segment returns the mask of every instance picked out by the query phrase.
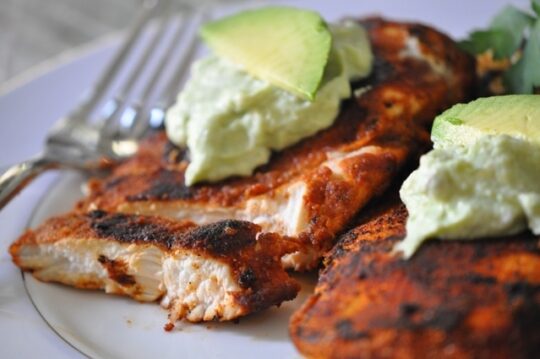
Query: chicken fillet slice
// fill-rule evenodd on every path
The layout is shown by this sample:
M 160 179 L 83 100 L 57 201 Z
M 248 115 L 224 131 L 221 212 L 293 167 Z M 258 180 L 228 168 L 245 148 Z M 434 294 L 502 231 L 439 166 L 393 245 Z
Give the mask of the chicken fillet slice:
M 29 230 L 10 246 L 10 252 L 15 263 L 25 271 L 29 271 L 40 281 L 57 282 L 83 289 L 102 289 L 109 293 L 125 295 L 140 301 L 152 301 L 161 300 L 161 304 L 168 309 L 170 323 L 183 318 L 192 322 L 215 320 L 231 320 L 266 308 L 294 298 L 299 290 L 298 284 L 283 270 L 280 260 L 283 253 L 292 249 L 280 246 L 274 235 L 260 233 L 260 227 L 251 223 L 233 220 L 222 221 L 203 226 L 160 218 L 125 214 L 112 214 L 101 211 L 93 211 L 86 214 L 73 213 L 51 219 L 35 230 Z M 289 240 L 285 245 L 292 245 Z

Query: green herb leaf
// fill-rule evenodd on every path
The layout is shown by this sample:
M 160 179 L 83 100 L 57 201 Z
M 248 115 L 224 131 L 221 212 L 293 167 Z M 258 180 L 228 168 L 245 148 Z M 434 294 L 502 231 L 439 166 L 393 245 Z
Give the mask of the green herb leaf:
M 483 53 L 489 49 L 493 50 L 495 59 L 508 58 L 521 46 L 524 36 L 525 29 L 534 23 L 534 18 L 528 14 L 511 5 L 507 5 L 494 17 L 488 29 L 474 32 L 470 34 L 469 39 L 461 42 L 460 45 L 464 50 L 474 54 Z M 531 0 L 533 1 L 540 2 L 540 0 Z
M 469 39 L 460 42 L 459 45 L 463 50 L 476 55 L 484 52 L 490 49 L 492 49 L 494 53 L 494 57 L 497 59 L 511 56 L 515 52 L 514 35 L 508 31 L 501 29 L 493 29 L 491 30 L 485 30 L 475 31 L 470 34 Z
M 534 24 L 534 17 L 523 11 L 511 5 L 507 5 L 500 11 L 497 14 L 492 20 L 489 27 L 493 29 L 497 28 L 504 29 L 517 32 L 522 33 L 525 28 Z M 532 1 L 538 1 L 540 4 L 540 0 L 534 0 Z
M 540 0 L 532 0 L 531 3 L 531 5 L 535 13 L 539 16 L 540 16 Z
M 526 85 L 524 76 L 525 68 L 524 59 L 522 58 L 514 65 L 504 73 L 503 78 L 503 82 L 505 87 L 508 92 L 517 94 L 522 93 L 529 93 L 526 90 Z
M 504 79 L 505 85 L 512 93 L 533 93 L 535 90 L 540 89 L 540 20 L 539 18 L 531 29 L 529 37 L 521 59 L 504 74 Z
M 534 18 L 528 14 L 511 5 L 507 5 L 495 16 L 491 22 L 490 27 L 492 29 L 497 29 L 504 30 L 511 34 L 513 39 L 511 44 L 504 44 L 509 48 L 499 49 L 498 52 L 511 53 L 515 52 L 520 47 L 523 40 L 524 30 L 534 24 Z
M 503 79 L 506 90 L 512 93 L 540 93 L 540 0 L 531 0 L 531 6 L 537 18 L 510 5 L 503 8 L 493 19 L 488 29 L 471 32 L 468 39 L 459 42 L 460 48 L 472 54 L 477 55 L 491 49 L 495 59 L 505 58 L 510 59 L 522 46 L 527 33 L 528 37 L 520 59 L 503 74 Z

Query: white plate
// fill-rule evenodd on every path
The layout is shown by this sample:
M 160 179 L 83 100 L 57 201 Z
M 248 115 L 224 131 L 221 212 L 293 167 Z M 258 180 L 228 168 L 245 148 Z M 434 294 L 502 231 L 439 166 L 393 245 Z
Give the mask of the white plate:
M 161 330 L 166 318 L 166 312 L 154 304 L 141 304 L 127 299 L 37 282 L 30 276 L 26 276 L 26 284 L 32 300 L 28 296 L 20 272 L 11 264 L 7 249 L 10 243 L 21 233 L 32 216 L 32 225 L 36 225 L 52 214 L 68 210 L 79 195 L 81 178 L 74 175 L 60 177 L 56 174 L 47 174 L 34 183 L 0 213 L 0 358 L 41 357 L 69 358 L 87 355 L 93 357 L 113 358 L 118 357 L 143 358 L 158 356 L 162 358 L 221 357 L 298 357 L 287 336 L 287 321 L 290 314 L 310 290 L 309 285 L 298 300 L 241 320 L 239 324 L 180 325 L 180 329 L 169 334 Z M 47 130 L 55 120 L 73 107 L 85 89 L 89 87 L 113 52 L 118 41 L 105 43 L 77 58 L 54 69 L 0 97 L 0 167 L 28 158 L 39 151 Z M 493 14 L 505 4 L 506 0 L 458 1 L 453 0 L 435 1 L 374 1 L 318 0 L 288 2 L 295 5 L 318 10 L 330 21 L 345 16 L 358 16 L 378 13 L 392 18 L 422 21 L 443 30 L 456 37 L 462 37 L 473 28 L 486 25 Z M 528 0 L 511 1 L 524 8 L 528 6 Z M 219 12 L 231 12 L 232 7 Z

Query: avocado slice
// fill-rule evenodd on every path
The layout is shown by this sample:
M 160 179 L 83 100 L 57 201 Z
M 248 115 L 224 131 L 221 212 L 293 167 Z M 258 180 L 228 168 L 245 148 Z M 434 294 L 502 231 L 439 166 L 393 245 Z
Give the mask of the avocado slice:
M 218 55 L 242 66 L 249 73 L 254 76 L 293 93 L 305 99 L 313 100 L 321 82 L 331 47 L 331 35 L 325 22 L 317 12 L 282 6 L 272 6 L 242 12 L 204 25 L 201 30 L 201 36 L 210 48 Z
M 432 140 L 436 148 L 459 145 L 464 146 L 470 145 L 480 137 L 486 135 L 507 135 L 520 138 L 540 144 L 540 95 L 506 95 L 481 98 L 466 104 L 458 104 L 445 111 L 434 120 L 431 135 Z

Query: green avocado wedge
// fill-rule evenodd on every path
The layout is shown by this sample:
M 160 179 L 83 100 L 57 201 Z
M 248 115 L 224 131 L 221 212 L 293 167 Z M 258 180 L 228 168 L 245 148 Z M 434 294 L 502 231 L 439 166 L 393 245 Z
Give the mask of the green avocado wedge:
M 457 145 L 464 146 L 470 145 L 480 137 L 486 135 L 508 135 L 514 137 L 521 138 L 534 143 L 540 144 L 540 95 L 507 95 L 481 98 L 466 104 L 458 104 L 445 111 L 434 120 L 431 137 L 435 147 L 440 148 Z
M 217 55 L 242 66 L 247 72 L 256 77 L 308 100 L 313 100 L 321 83 L 325 67 L 327 63 L 332 42 L 331 35 L 325 22 L 317 12 L 282 6 L 273 6 L 252 10 L 248 10 L 204 25 L 201 30 L 201 36 L 206 43 Z

